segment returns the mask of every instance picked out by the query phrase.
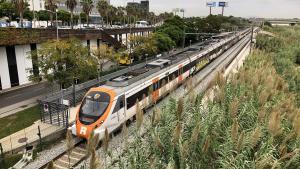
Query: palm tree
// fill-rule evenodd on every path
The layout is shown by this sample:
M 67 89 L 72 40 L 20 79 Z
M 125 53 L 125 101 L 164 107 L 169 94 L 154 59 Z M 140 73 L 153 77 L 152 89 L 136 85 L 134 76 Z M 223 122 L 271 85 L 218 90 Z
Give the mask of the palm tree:
M 117 8 L 111 5 L 109 5 L 108 12 L 108 19 L 110 23 L 111 25 L 112 23 L 112 22 L 116 16 L 117 12 Z
M 125 16 L 125 13 L 126 11 L 124 7 L 117 7 L 116 15 L 118 18 L 118 20 L 119 18 L 121 23 L 122 21 L 123 16 Z M 125 20 L 124 23 L 125 25 Z
M 75 8 L 77 4 L 77 1 L 75 0 L 67 0 L 66 3 L 67 8 L 70 10 L 71 14 L 71 27 L 73 30 L 73 13 Z
M 50 11 L 53 11 L 51 12 L 50 13 L 51 26 L 53 26 L 53 15 L 55 11 L 57 8 L 57 0 L 46 0 L 45 3 L 45 8 Z
M 81 2 L 80 2 L 82 6 L 82 11 L 86 14 L 87 26 L 89 25 L 89 15 L 94 5 L 93 4 L 93 0 L 81 0 Z
M 25 0 L 17 0 L 15 1 L 16 7 L 16 9 L 19 14 L 21 25 L 22 28 L 23 26 L 23 17 L 24 11 L 26 7 L 26 5 L 24 1 Z
M 97 7 L 98 11 L 102 18 L 102 24 L 103 22 L 103 17 L 106 16 L 106 23 L 108 23 L 108 14 L 109 10 L 107 9 L 109 9 L 109 5 L 107 1 L 105 0 L 100 0 L 99 2 L 98 0 Z

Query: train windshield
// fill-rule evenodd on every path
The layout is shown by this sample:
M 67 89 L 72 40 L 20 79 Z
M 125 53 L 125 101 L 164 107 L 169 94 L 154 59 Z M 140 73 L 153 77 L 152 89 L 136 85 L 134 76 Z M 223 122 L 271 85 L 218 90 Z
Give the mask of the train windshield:
M 79 114 L 79 118 L 81 122 L 85 124 L 89 124 L 93 123 L 99 119 L 105 112 L 110 102 L 110 98 L 109 94 L 102 92 L 90 92 L 84 99 L 81 105 Z

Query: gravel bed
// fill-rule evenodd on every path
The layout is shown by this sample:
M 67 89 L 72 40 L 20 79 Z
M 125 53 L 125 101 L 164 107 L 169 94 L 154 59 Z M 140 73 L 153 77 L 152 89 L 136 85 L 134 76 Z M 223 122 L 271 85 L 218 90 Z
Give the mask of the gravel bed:
M 54 145 L 51 148 L 38 153 L 37 158 L 26 166 L 24 169 L 36 169 L 40 168 L 54 159 L 58 156 L 65 152 L 67 149 L 67 147 L 65 142 L 64 140 Z M 76 139 L 75 142 L 75 144 L 78 143 L 79 139 Z

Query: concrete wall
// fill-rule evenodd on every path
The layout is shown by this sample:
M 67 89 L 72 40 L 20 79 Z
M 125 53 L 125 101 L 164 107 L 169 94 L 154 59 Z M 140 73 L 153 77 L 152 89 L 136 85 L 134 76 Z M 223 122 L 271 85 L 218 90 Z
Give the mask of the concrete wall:
M 6 48 L 4 47 L 0 47 L 0 73 L 2 89 L 7 89 L 11 87 L 9 72 L 7 59 Z
M 16 57 L 18 73 L 19 80 L 19 84 L 21 85 L 26 84 L 30 82 L 29 78 L 30 74 L 30 72 L 29 72 L 32 68 L 32 62 L 31 58 L 28 58 L 28 56 L 31 50 L 30 47 L 30 45 L 18 45 L 16 46 L 15 47 Z
M 95 39 L 91 40 L 90 41 L 90 47 L 93 48 L 97 48 L 97 40 Z

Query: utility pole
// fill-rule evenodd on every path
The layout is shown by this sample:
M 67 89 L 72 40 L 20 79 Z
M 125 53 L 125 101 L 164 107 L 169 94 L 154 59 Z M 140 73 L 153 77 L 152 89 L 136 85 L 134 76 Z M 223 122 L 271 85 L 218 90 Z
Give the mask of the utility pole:
M 224 5 L 222 8 L 222 16 L 224 16 Z
M 206 6 L 209 7 L 209 15 L 212 15 L 212 7 L 216 7 L 216 2 L 206 2 Z
M 185 46 L 185 25 L 183 25 L 183 29 L 184 27 L 183 32 L 183 41 L 182 48 L 186 47 Z M 186 10 L 182 9 L 181 8 L 180 12 L 183 12 L 183 23 L 184 21 L 184 11 Z

